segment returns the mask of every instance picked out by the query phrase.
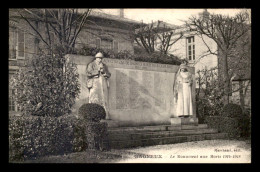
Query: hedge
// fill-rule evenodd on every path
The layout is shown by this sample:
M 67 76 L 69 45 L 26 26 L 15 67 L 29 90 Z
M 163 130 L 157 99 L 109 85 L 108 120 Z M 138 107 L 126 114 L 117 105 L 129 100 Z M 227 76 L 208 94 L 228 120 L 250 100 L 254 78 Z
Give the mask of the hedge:
M 216 128 L 220 132 L 228 133 L 228 137 L 230 138 L 249 137 L 250 137 L 251 133 L 250 128 L 250 118 L 245 117 L 235 118 L 219 116 L 208 116 L 205 118 L 205 122 L 208 124 L 209 128 Z
M 160 52 L 156 52 L 149 54 L 146 52 L 137 52 L 133 54 L 126 50 L 116 53 L 110 50 L 104 50 L 99 48 L 91 47 L 84 45 L 83 47 L 76 50 L 75 54 L 89 56 L 94 56 L 97 54 L 95 53 L 102 52 L 104 56 L 104 57 L 108 58 L 119 59 L 123 59 L 139 61 L 146 62 L 157 63 L 164 64 L 179 65 L 181 64 L 183 60 L 176 56 L 170 55 L 161 54 Z
M 31 116 L 21 116 L 20 117 L 14 116 L 9 116 L 9 161 L 18 161 L 29 159 L 33 159 L 40 156 L 50 155 L 61 154 L 72 152 L 85 150 L 87 147 L 85 131 L 85 126 L 84 122 L 71 115 L 67 115 L 60 117 L 47 117 Z
M 230 104 L 225 105 L 221 114 L 224 117 L 238 118 L 243 117 L 243 113 L 242 109 L 240 105 L 236 104 L 228 103 Z

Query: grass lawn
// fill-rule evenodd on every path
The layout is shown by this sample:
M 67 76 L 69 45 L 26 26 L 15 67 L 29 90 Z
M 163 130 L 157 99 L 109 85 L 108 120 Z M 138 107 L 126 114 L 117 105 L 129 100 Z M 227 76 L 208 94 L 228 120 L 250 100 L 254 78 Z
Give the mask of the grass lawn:
M 105 152 L 89 150 L 82 152 L 78 152 L 65 155 L 55 156 L 50 156 L 42 157 L 38 159 L 34 160 L 28 160 L 22 163 L 251 163 L 251 140 L 206 140 L 205 141 L 189 142 L 175 144 L 151 146 L 117 150 L 113 149 L 110 151 L 103 151 Z

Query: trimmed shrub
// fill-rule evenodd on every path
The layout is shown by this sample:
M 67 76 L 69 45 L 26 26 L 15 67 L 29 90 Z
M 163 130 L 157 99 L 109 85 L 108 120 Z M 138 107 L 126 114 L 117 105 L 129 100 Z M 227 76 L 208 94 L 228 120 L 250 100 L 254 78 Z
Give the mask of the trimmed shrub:
M 239 137 L 240 133 L 239 132 L 238 126 L 239 128 L 238 120 L 235 118 L 226 117 L 218 116 L 208 116 L 205 118 L 205 122 L 208 124 L 209 128 L 213 128 L 218 129 L 219 133 L 220 132 L 228 133 L 228 137 L 230 138 L 234 138 Z
M 85 127 L 82 122 L 75 117 L 71 115 L 66 115 L 58 118 L 56 117 L 45 117 L 26 115 L 18 117 L 16 116 L 9 116 L 9 161 L 20 161 L 28 159 L 34 159 L 41 156 L 49 155 L 62 154 L 71 152 L 76 151 L 81 151 L 86 149 L 86 139 L 84 133 Z
M 222 116 L 225 117 L 229 117 L 234 118 L 243 116 L 243 112 L 241 107 L 240 106 L 236 104 L 230 104 L 232 103 L 225 105 L 223 109 Z
M 81 116 L 84 119 L 86 128 L 85 133 L 87 141 L 87 145 L 88 149 L 104 150 L 108 150 L 109 148 L 109 146 L 103 144 L 104 141 L 107 142 L 108 135 L 107 128 L 107 123 L 103 122 L 100 122 L 101 119 L 105 119 L 106 113 L 104 107 L 98 104 L 92 103 L 87 103 L 89 104 L 84 104 L 80 107 L 78 112 Z
M 167 64 L 176 65 L 180 65 L 182 62 L 179 58 L 175 56 L 171 56 L 165 55 L 158 53 L 154 53 L 152 54 L 140 54 L 133 56 L 135 61 L 149 62 L 154 63 Z
M 88 104 L 83 104 L 79 109 L 78 113 L 88 122 L 100 122 L 101 119 L 105 119 L 106 113 L 104 107 L 98 104 L 92 103 L 86 103 Z
M 250 118 L 244 117 L 235 118 L 219 116 L 207 116 L 205 119 L 205 121 L 211 129 L 212 128 L 218 129 L 219 133 L 220 132 L 228 133 L 229 138 L 237 138 L 241 137 L 243 138 L 250 137 L 251 131 L 250 132 L 250 127 L 251 123 L 250 122 Z
M 240 118 L 239 119 L 239 129 L 241 133 L 240 132 L 241 137 L 248 138 L 252 137 L 251 136 L 251 119 L 250 112 L 246 111 L 242 114 L 244 115 Z
M 102 52 L 104 56 L 104 57 L 109 58 L 118 59 L 122 59 L 133 60 L 137 61 L 148 62 L 164 64 L 180 65 L 182 62 L 182 60 L 176 56 L 170 55 L 161 54 L 160 52 L 155 52 L 151 54 L 147 54 L 149 53 L 139 51 L 139 53 L 132 54 L 128 51 L 126 50 L 116 53 L 110 50 L 105 50 L 98 48 L 94 47 L 90 47 L 86 45 L 85 44 L 82 48 L 78 49 L 76 54 L 88 56 L 94 56 L 97 54 L 95 53 Z
M 107 123 L 103 122 L 87 122 L 86 125 L 86 135 L 88 147 L 88 149 L 103 150 L 107 150 L 109 149 L 108 145 L 104 144 L 104 142 L 108 142 L 108 138 Z

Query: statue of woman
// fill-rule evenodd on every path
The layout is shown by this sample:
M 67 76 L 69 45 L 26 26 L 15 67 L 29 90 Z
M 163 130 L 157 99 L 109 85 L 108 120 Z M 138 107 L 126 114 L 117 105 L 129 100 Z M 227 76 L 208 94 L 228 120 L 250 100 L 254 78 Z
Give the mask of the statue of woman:
M 192 89 L 193 79 L 191 74 L 188 70 L 187 66 L 185 64 L 181 64 L 176 76 L 174 87 L 174 101 L 176 105 L 176 109 L 175 116 L 182 117 L 188 117 L 192 115 L 193 115 L 192 95 Z
M 106 65 L 102 63 L 103 55 L 102 53 L 97 53 L 94 61 L 88 64 L 87 69 L 87 75 L 88 79 L 87 82 L 87 86 L 89 89 L 89 103 L 95 103 L 99 104 L 103 106 L 106 112 L 106 119 L 109 119 L 109 115 L 108 92 L 109 84 L 108 79 L 111 75 L 108 70 L 107 66 Z

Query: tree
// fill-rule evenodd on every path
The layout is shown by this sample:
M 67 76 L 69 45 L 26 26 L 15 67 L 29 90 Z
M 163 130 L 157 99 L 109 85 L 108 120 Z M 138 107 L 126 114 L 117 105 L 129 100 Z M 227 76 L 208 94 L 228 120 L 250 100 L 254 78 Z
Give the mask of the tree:
M 38 58 L 33 58 L 30 64 L 30 67 L 20 68 L 11 80 L 11 87 L 17 90 L 14 96 L 14 100 L 15 100 L 20 110 L 25 114 L 29 114 L 39 116 L 45 116 L 58 117 L 71 112 L 71 108 L 75 102 L 75 98 L 79 95 L 79 86 L 77 68 L 74 63 L 64 62 L 64 59 L 59 56 L 54 58 L 50 55 L 41 55 L 36 57 Z M 63 68 L 60 66 L 64 66 Z
M 196 102 L 197 104 L 196 109 L 197 113 L 199 116 L 200 120 L 203 120 L 206 115 L 210 115 L 214 116 L 219 115 L 223 106 L 223 100 L 224 90 L 222 86 L 220 85 L 223 84 L 219 81 L 218 72 L 217 68 L 210 68 L 212 69 L 208 69 L 198 70 L 196 80 L 198 84 L 198 88 L 196 90 Z
M 173 28 L 166 26 L 165 22 L 159 21 L 156 23 L 146 24 L 142 23 L 140 27 L 141 28 L 136 29 L 134 34 L 133 34 L 135 42 L 140 46 L 144 48 L 148 54 L 154 53 L 156 50 L 163 54 L 167 55 L 169 51 L 169 50 L 178 40 L 182 38 L 183 34 L 181 31 L 179 35 L 177 38 L 173 39 L 173 35 L 174 37 L 176 30 L 177 32 L 177 28 Z M 156 44 L 159 44 L 158 48 L 157 49 Z
M 11 86 L 17 90 L 16 94 L 14 98 L 18 104 L 23 113 L 41 116 L 52 116 L 57 117 L 71 112 L 71 106 L 75 103 L 75 99 L 79 94 L 79 86 L 77 69 L 76 65 L 65 58 L 65 55 L 74 51 L 76 39 L 81 31 L 88 16 L 91 10 L 89 9 L 82 13 L 79 13 L 77 9 L 20 9 L 11 11 L 14 15 L 10 18 L 15 18 L 18 20 L 24 20 L 34 32 L 30 32 L 36 37 L 38 48 L 42 50 L 42 51 L 33 57 L 25 68 L 20 69 L 11 81 Z M 52 31 L 54 34 L 54 39 L 51 35 Z
M 37 38 L 43 42 L 47 48 L 51 53 L 55 53 L 52 51 L 56 50 L 56 53 L 60 53 L 62 55 L 67 54 L 73 52 L 75 45 L 76 40 L 84 25 L 92 9 L 87 9 L 80 14 L 78 9 L 36 9 L 38 10 L 32 9 L 21 9 L 17 11 L 18 15 L 24 20 L 28 23 L 28 24 L 33 30 L 37 36 Z M 54 34 L 54 39 L 59 41 L 55 44 L 56 49 L 53 48 L 53 39 L 50 33 L 53 32 Z M 42 24 L 44 31 L 40 31 L 39 26 Z
M 228 61 L 228 59 L 236 46 L 237 46 L 238 40 L 242 38 L 250 29 L 249 18 L 249 14 L 246 12 L 242 12 L 235 15 L 237 16 L 231 17 L 223 15 L 218 15 L 212 14 L 207 18 L 201 18 L 191 17 L 186 23 L 187 27 L 192 31 L 193 31 L 199 35 L 203 36 L 203 35 L 215 41 L 218 47 L 218 52 L 212 52 L 208 46 L 207 46 L 210 53 L 218 55 L 219 60 L 220 64 L 218 64 L 222 67 L 220 70 L 223 77 L 224 89 L 225 104 L 229 103 L 229 94 L 231 89 L 230 82 L 231 77 L 229 71 L 230 67 Z

